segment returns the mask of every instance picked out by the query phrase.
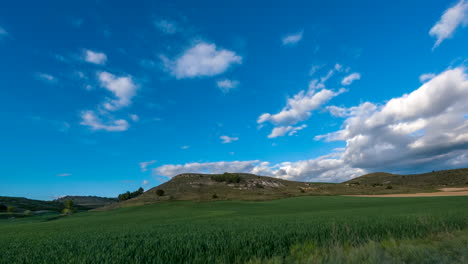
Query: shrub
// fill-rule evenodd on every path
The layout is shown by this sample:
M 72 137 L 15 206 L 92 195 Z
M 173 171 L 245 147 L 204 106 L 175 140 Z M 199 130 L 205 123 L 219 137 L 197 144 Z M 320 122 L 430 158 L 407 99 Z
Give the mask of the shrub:
M 217 199 L 218 198 L 217 194 L 213 194 L 212 197 L 213 199 Z
M 216 174 L 211 176 L 211 179 L 218 182 L 235 183 L 239 183 L 241 179 L 239 175 L 226 172 L 223 174 Z
M 6 206 L 2 204 L 0 204 L 0 212 L 4 212 L 7 211 L 7 206 Z
M 302 188 L 300 188 L 300 192 L 303 193 L 305 193 L 305 190 Z
M 157 196 L 163 196 L 165 192 L 163 192 L 165 191 L 161 189 L 157 189 L 156 192 Z
M 255 186 L 257 188 L 264 188 L 264 186 L 262 184 L 258 183 L 256 183 Z
M 390 185 L 389 185 L 385 188 L 388 189 L 392 189 L 394 188 Z
M 62 211 L 63 214 L 69 215 L 74 213 L 75 211 L 76 213 L 76 208 L 74 206 L 74 202 L 71 200 L 66 200 L 64 203 L 65 207 Z
M 6 211 L 10 213 L 14 212 L 15 211 L 15 207 L 11 206 L 8 206 Z
M 26 212 L 25 210 L 23 214 L 27 216 L 31 216 L 32 215 L 32 211 L 30 210 L 26 210 Z

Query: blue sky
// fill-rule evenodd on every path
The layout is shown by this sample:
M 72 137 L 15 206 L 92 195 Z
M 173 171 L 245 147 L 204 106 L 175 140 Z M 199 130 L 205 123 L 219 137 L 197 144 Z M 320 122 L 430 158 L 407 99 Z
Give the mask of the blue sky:
M 468 86 L 466 65 L 468 36 L 468 2 L 464 1 L 288 1 L 237 1 L 230 3 L 223 1 L 170 1 L 97 1 L 12 1 L 2 4 L 0 11 L 0 170 L 0 195 L 48 199 L 63 195 L 94 195 L 111 196 L 140 187 L 151 188 L 179 173 L 241 171 L 293 180 L 338 182 L 372 171 L 408 173 L 468 166 Z

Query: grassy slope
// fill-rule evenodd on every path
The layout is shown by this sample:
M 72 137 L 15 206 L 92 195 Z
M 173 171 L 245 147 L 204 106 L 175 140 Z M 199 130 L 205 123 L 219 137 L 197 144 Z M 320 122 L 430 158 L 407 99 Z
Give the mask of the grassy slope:
M 48 201 L 34 200 L 25 198 L 0 196 L 0 204 L 3 204 L 7 206 L 12 206 L 18 209 L 19 210 L 29 210 L 33 211 L 42 210 L 61 211 L 64 207 L 63 203 Z
M 321 248 L 331 248 L 337 245 L 346 245 L 358 248 L 371 240 L 376 241 L 417 238 L 440 232 L 451 231 L 468 227 L 468 197 L 436 197 L 414 198 L 374 198 L 321 196 L 317 197 L 302 197 L 262 202 L 230 201 L 208 202 L 169 202 L 102 212 L 89 212 L 46 222 L 32 218 L 12 221 L 0 220 L 0 247 L 3 253 L 0 263 L 107 263 L 155 263 L 178 263 L 186 261 L 194 263 L 220 262 L 225 263 L 241 263 L 255 258 L 266 259 L 278 256 L 289 256 L 294 245 L 311 243 Z

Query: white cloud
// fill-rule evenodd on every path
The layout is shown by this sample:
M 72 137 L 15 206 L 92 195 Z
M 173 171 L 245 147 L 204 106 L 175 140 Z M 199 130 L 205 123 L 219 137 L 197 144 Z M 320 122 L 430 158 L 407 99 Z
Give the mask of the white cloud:
M 313 159 L 273 164 L 257 160 L 249 161 L 194 163 L 179 165 L 164 165 L 153 170 L 153 174 L 171 177 L 181 173 L 192 172 L 206 173 L 243 172 L 276 177 L 289 180 L 340 182 L 374 171 L 403 172 L 418 172 L 438 169 L 468 166 L 468 93 L 468 74 L 466 68 L 460 67 L 442 72 L 411 93 L 391 100 L 382 105 L 366 102 L 352 108 L 328 107 L 329 111 L 345 119 L 341 130 L 315 138 L 331 141 L 345 141 L 345 148 L 336 148 L 333 153 Z
M 345 77 L 344 77 L 341 83 L 343 85 L 348 86 L 346 85 L 351 85 L 355 80 L 359 80 L 361 79 L 361 75 L 358 73 L 353 73 L 349 75 Z
M 144 172 L 148 170 L 147 167 L 157 162 L 156 160 L 150 160 L 152 161 L 140 162 L 139 164 L 141 171 Z
M 59 174 L 56 176 L 61 177 L 65 177 L 73 175 L 69 173 L 61 173 L 63 174 Z
M 301 130 L 307 127 L 308 126 L 304 124 L 304 125 L 296 127 L 292 126 L 283 126 L 274 128 L 268 138 L 274 138 L 287 135 L 290 136 L 291 136 L 297 133 L 297 131 Z
M 182 146 L 181 149 L 187 149 L 191 147 L 187 145 L 186 145 L 184 146 Z
M 129 125 L 127 121 L 122 119 L 115 120 L 111 118 L 110 117 L 108 121 L 104 122 L 103 121 L 100 117 L 98 117 L 94 111 L 93 111 L 88 110 L 81 113 L 81 117 L 82 121 L 79 123 L 82 125 L 88 126 L 93 130 L 103 130 L 107 131 L 114 132 L 126 131 L 129 127 Z
M 170 60 L 165 57 L 161 57 L 165 64 L 166 69 L 174 76 L 178 79 L 213 76 L 223 73 L 232 65 L 242 63 L 242 57 L 238 56 L 235 52 L 225 49 L 218 49 L 215 44 L 201 42 L 188 49 L 180 56 L 174 60 Z
M 84 57 L 83 59 L 87 62 L 96 64 L 103 65 L 107 62 L 107 55 L 103 53 L 90 50 L 84 50 Z
M 329 100 L 346 91 L 345 89 L 341 89 L 338 91 L 334 91 L 326 89 L 323 89 L 317 92 L 309 89 L 309 92 L 302 91 L 295 95 L 294 97 L 287 100 L 287 105 L 278 113 L 273 115 L 268 113 L 263 114 L 258 118 L 257 122 L 260 124 L 268 121 L 276 125 L 293 125 L 298 123 L 307 119 L 311 116 L 311 112 L 317 109 L 321 106 L 329 101 Z
M 182 173 L 213 173 L 236 172 L 251 172 L 259 162 L 257 159 L 253 161 L 235 161 L 227 162 L 223 161 L 219 162 L 197 163 L 189 163 L 181 165 L 164 165 L 157 168 L 153 169 L 153 175 L 159 175 L 168 177 L 172 177 Z
M 282 44 L 285 45 L 292 45 L 296 44 L 300 41 L 301 41 L 303 36 L 303 32 L 302 30 L 298 32 L 293 34 L 288 35 L 282 38 Z
M 148 180 L 143 180 L 142 185 L 146 185 L 150 183 L 149 182 Z
M 134 82 L 131 76 L 122 77 L 118 77 L 110 73 L 106 72 L 102 72 L 98 75 L 100 82 L 101 86 L 112 92 L 117 99 L 108 99 L 104 105 L 105 109 L 111 111 L 115 111 L 132 103 L 131 99 L 135 96 L 138 86 Z
M 58 81 L 59 80 L 55 77 L 49 74 L 43 73 L 36 73 L 35 75 L 37 79 L 38 79 L 45 82 L 50 83 L 57 83 Z
M 173 21 L 166 20 L 164 19 L 160 19 L 162 20 L 155 21 L 155 26 L 161 31 L 166 34 L 173 34 L 177 32 L 178 31 L 178 27 L 176 23 Z
M 140 120 L 139 116 L 135 114 L 131 114 L 130 117 L 134 122 L 138 122 Z
M 436 76 L 434 73 L 428 73 L 426 74 L 422 74 L 419 78 L 420 82 L 423 83 L 429 80 L 430 80 Z
M 437 39 L 433 47 L 433 49 L 437 47 L 446 39 L 451 37 L 455 31 L 460 25 L 465 26 L 468 24 L 468 4 L 465 0 L 461 0 L 454 6 L 447 9 L 442 16 L 438 22 L 430 29 L 429 34 Z
M 236 88 L 239 84 L 239 81 L 235 80 L 223 79 L 224 80 L 219 80 L 216 82 L 217 86 L 223 93 L 227 93 L 228 92 L 232 89 Z
M 239 138 L 237 137 L 231 137 L 224 135 L 219 138 L 222 139 L 222 143 L 224 144 L 233 142 L 239 140 Z
M 346 141 L 346 147 L 342 157 L 343 162 L 351 167 L 374 170 L 385 170 L 390 171 L 395 169 L 416 168 L 420 169 L 446 168 L 455 163 L 460 164 L 459 157 L 468 151 L 468 121 L 466 117 L 468 110 L 468 76 L 464 67 L 460 67 L 442 72 L 411 93 L 392 99 L 382 106 L 367 102 L 349 109 L 339 108 L 332 109 L 340 116 L 346 118 L 343 124 L 343 129 L 326 135 L 319 136 L 315 139 L 325 139 L 329 141 Z M 468 166 L 467 162 L 462 166 Z

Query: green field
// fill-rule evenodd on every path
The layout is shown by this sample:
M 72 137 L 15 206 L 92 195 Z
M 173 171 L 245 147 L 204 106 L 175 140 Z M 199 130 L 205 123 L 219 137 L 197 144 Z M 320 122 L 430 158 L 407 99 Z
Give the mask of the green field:
M 341 261 L 376 263 L 387 257 L 398 259 L 413 258 L 419 256 L 420 260 L 432 256 L 426 263 L 468 263 L 468 234 L 463 229 L 468 228 L 468 197 L 381 198 L 342 197 L 338 196 L 299 197 L 279 200 L 258 202 L 234 201 L 204 202 L 167 202 L 102 212 L 87 212 L 65 217 L 47 216 L 0 220 L 0 263 L 7 263 L 242 263 L 283 262 L 312 263 L 316 261 L 334 263 L 341 257 Z

